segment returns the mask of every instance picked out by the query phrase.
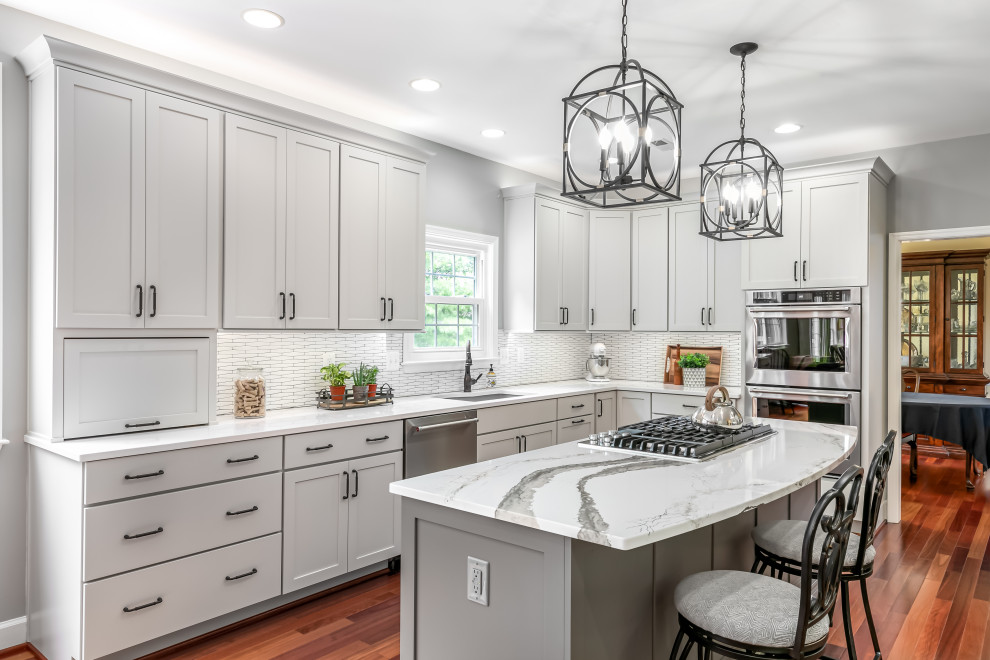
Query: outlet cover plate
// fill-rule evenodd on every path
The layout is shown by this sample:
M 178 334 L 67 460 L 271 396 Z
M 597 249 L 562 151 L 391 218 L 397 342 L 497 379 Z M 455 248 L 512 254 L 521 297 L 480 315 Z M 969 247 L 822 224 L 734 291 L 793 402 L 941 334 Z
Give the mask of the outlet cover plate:
M 469 601 L 488 607 L 490 583 L 489 585 L 489 562 L 469 556 L 467 562 L 467 597 Z

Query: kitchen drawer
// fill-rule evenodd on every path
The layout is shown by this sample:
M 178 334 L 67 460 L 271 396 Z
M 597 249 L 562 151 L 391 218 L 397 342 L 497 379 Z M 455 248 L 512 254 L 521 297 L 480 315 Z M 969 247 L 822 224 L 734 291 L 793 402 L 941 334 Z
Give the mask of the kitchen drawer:
M 705 396 L 686 395 L 658 393 L 653 393 L 651 399 L 651 410 L 654 415 L 688 415 L 705 403 Z
M 557 399 L 557 419 L 559 420 L 592 413 L 595 406 L 595 394 L 587 394 L 585 395 L 574 396 Z
M 81 660 L 91 660 L 280 595 L 281 582 L 281 533 L 268 536 L 83 585 L 83 650 Z
M 83 581 L 89 581 L 222 546 L 280 531 L 282 515 L 282 474 L 275 473 L 266 475 L 86 508 L 83 515 Z
M 478 436 L 478 462 L 493 459 L 546 447 L 556 444 L 556 422 L 549 422 L 541 424 L 506 430 Z
M 84 504 L 88 505 L 232 479 L 282 470 L 282 438 L 279 436 L 104 460 L 87 462 L 84 469 Z
M 978 397 L 985 397 L 985 388 L 980 385 L 945 384 L 942 386 L 944 394 L 963 395 Z M 924 391 L 924 383 L 922 386 L 922 391 Z
M 210 357 L 210 339 L 201 338 L 105 339 L 65 339 L 64 344 L 64 368 L 63 435 L 65 439 L 110 434 L 117 434 L 209 423 L 211 389 L 209 375 L 213 369 Z
M 556 420 L 557 404 L 555 398 L 546 400 L 478 409 L 478 433 L 481 434 L 554 421 Z
M 401 421 L 394 421 L 298 434 L 285 436 L 284 468 L 289 469 L 348 459 L 403 449 L 403 429 Z
M 585 440 L 595 431 L 594 427 L 595 417 L 592 413 L 584 416 L 563 420 L 557 422 L 557 436 L 556 440 L 558 444 L 580 440 Z

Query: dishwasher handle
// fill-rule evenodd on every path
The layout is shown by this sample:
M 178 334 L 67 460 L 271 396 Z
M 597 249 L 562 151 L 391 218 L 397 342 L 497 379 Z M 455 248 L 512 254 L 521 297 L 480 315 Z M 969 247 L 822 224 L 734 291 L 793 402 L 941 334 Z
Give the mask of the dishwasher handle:
M 412 427 L 412 430 L 417 433 L 423 431 L 445 427 L 469 424 L 477 424 L 477 418 L 475 417 L 464 419 L 438 423 L 422 426 L 418 426 Z

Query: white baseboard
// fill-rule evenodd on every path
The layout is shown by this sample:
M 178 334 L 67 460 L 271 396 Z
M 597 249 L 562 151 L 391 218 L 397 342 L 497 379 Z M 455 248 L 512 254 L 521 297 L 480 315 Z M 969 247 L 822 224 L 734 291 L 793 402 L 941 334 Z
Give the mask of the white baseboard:
M 27 641 L 26 636 L 26 617 L 20 617 L 18 618 L 0 622 L 0 650 L 23 644 Z

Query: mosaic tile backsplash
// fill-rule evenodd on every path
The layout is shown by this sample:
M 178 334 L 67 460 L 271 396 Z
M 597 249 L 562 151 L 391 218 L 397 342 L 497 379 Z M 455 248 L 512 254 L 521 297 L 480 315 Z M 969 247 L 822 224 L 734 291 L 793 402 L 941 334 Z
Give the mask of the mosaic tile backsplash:
M 460 391 L 463 384 L 463 363 L 442 371 L 412 373 L 401 369 L 387 369 L 389 355 L 401 356 L 403 348 L 402 333 L 290 332 L 264 333 L 219 332 L 218 337 L 218 372 L 217 415 L 232 414 L 234 381 L 237 367 L 249 365 L 264 367 L 268 410 L 314 406 L 316 392 L 324 385 L 318 374 L 326 353 L 334 354 L 336 361 L 355 366 L 362 361 L 381 366 L 378 383 L 389 383 L 400 397 Z M 507 386 L 582 378 L 591 341 L 606 343 L 612 366 L 611 376 L 617 379 L 661 381 L 666 345 L 671 344 L 724 346 L 722 383 L 735 385 L 741 382 L 739 333 L 584 333 L 544 332 L 527 334 L 499 332 L 500 363 L 496 368 L 498 385 Z M 474 371 L 487 370 L 487 365 L 476 359 Z

